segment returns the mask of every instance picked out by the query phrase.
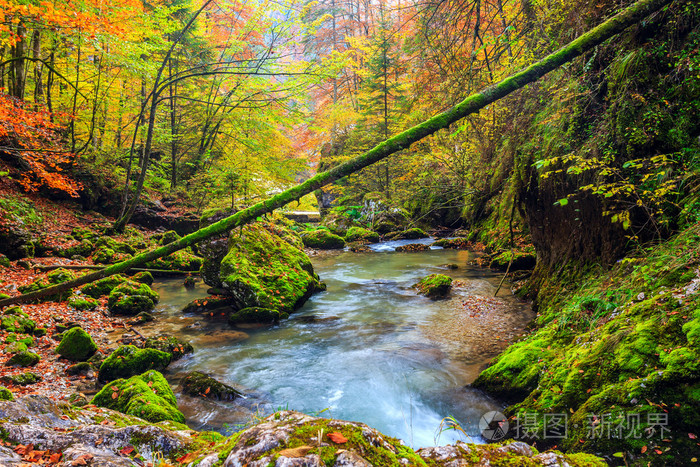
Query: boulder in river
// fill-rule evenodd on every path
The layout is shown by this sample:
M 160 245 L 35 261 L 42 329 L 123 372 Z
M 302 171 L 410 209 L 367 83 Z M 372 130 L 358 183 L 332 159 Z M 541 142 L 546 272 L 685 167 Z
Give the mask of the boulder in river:
M 140 349 L 132 345 L 125 345 L 120 347 L 107 357 L 101 365 L 99 371 L 99 381 L 104 382 L 111 381 L 120 378 L 127 378 L 144 372 L 153 369 L 159 371 L 165 369 L 170 362 L 172 357 L 169 353 L 154 349 Z
M 202 372 L 194 371 L 187 374 L 182 380 L 181 385 L 183 393 L 191 396 L 208 398 L 218 400 L 222 400 L 226 401 L 233 400 L 242 396 L 240 392 L 234 388 L 221 382 Z
M 347 232 L 345 238 L 346 242 L 356 242 L 375 243 L 379 242 L 380 238 L 378 233 L 361 227 L 351 227 Z
M 147 338 L 144 344 L 144 348 L 150 348 L 159 350 L 170 354 L 173 361 L 180 359 L 185 355 L 194 352 L 194 348 L 190 343 L 182 341 L 175 337 L 171 336 L 161 336 Z
M 446 297 L 450 291 L 452 283 L 452 278 L 441 274 L 432 274 L 425 277 L 415 285 L 421 295 L 424 295 L 434 300 Z
M 338 249 L 343 249 L 345 246 L 345 240 L 341 237 L 332 233 L 328 230 L 324 229 L 319 229 L 311 231 L 304 232 L 300 235 L 305 247 L 323 250 Z

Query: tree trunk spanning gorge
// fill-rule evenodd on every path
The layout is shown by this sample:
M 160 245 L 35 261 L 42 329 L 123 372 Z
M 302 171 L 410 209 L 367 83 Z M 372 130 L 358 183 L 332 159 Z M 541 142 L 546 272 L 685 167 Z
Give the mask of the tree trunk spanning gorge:
M 375 163 L 448 126 L 523 87 L 593 48 L 641 20 L 670 2 L 670 0 L 640 0 L 606 21 L 540 61 L 488 88 L 467 98 L 452 108 L 381 143 L 365 153 L 325 172 L 319 174 L 300 184 L 231 216 L 164 246 L 93 273 L 33 293 L 0 300 L 0 307 L 15 303 L 31 301 L 89 283 L 104 277 L 123 272 L 197 243 L 214 235 L 218 235 L 250 222 L 315 190 Z

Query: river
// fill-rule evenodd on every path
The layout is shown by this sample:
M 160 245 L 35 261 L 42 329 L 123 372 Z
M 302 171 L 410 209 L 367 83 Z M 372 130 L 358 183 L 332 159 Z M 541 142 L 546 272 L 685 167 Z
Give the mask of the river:
M 180 312 L 187 302 L 206 295 L 206 285 L 200 283 L 194 290 L 184 289 L 181 280 L 160 280 L 153 285 L 161 295 L 156 322 L 143 328 L 143 333 L 175 335 L 192 343 L 196 353 L 172 364 L 165 375 L 175 385 L 186 371 L 200 370 L 249 394 L 248 398 L 234 403 L 220 403 L 178 395 L 179 404 L 192 428 L 233 431 L 251 420 L 283 408 L 322 416 L 364 422 L 388 435 L 402 439 L 414 448 L 451 443 L 458 439 L 480 442 L 478 423 L 483 414 L 503 407 L 482 393 L 465 386 L 476 378 L 480 369 L 525 327 L 533 316 L 529 305 L 514 298 L 506 288 L 492 298 L 501 276 L 490 271 L 468 265 L 474 254 L 467 251 L 433 249 L 421 252 L 394 253 L 395 246 L 418 241 L 399 241 L 374 244 L 371 253 L 325 252 L 311 258 L 316 271 L 329 289 L 314 296 L 288 319 L 275 326 L 234 329 L 218 318 Z M 432 301 L 416 294 L 412 286 L 423 276 L 435 272 L 449 275 L 456 280 L 450 300 Z M 439 431 L 442 419 L 452 415 L 471 438 L 456 430 Z M 459 269 L 450 269 L 447 264 L 457 264 Z

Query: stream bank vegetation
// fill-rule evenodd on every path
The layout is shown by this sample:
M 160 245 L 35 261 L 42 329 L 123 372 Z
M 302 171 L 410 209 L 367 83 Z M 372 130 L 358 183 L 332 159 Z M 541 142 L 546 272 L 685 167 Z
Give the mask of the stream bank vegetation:
M 697 462 L 700 434 L 700 11 L 694 1 L 457 1 L 396 3 L 164 2 L 112 4 L 0 0 L 0 303 L 2 348 L 9 364 L 2 369 L 3 399 L 39 392 L 58 399 L 75 391 L 74 403 L 120 357 L 141 353 L 154 357 L 137 361 L 105 386 L 96 401 L 131 415 L 89 407 L 80 409 L 39 398 L 0 403 L 4 463 L 43 458 L 54 463 L 102 461 L 88 449 L 71 447 L 85 441 L 66 437 L 58 450 L 27 441 L 16 445 L 22 423 L 50 431 L 107 422 L 115 456 L 157 464 L 230 461 L 258 445 L 263 428 L 289 434 L 285 443 L 246 459 L 265 466 L 287 455 L 328 464 L 437 465 L 458 459 L 471 463 L 543 464 L 551 452 L 540 453 L 523 442 L 564 451 L 568 464 L 681 465 Z M 232 322 L 274 322 L 289 315 L 323 285 L 303 248 L 366 250 L 365 244 L 387 239 L 421 238 L 425 231 L 451 237 L 435 244 L 447 248 L 483 248 L 482 265 L 505 271 L 518 294 L 532 300 L 538 314 L 528 334 L 494 359 L 473 384 L 511 404 L 505 411 L 517 443 L 481 447 L 458 445 L 445 451 L 414 451 L 365 427 L 284 412 L 227 439 L 215 434 L 178 431 L 182 418 L 160 372 L 174 358 L 175 343 L 166 350 L 132 348 L 124 339 L 140 340 L 133 323 L 146 322 L 159 296 L 150 288 L 147 274 L 130 276 L 138 265 L 153 274 L 197 275 L 213 288 L 213 295 L 189 306 Z M 321 224 L 295 223 L 267 213 L 290 203 L 299 211 L 319 209 Z M 49 422 L 30 413 L 26 400 L 65 416 Z M 568 430 L 552 437 L 546 422 L 557 415 Z M 123 338 L 118 344 L 108 331 L 121 328 L 133 337 Z

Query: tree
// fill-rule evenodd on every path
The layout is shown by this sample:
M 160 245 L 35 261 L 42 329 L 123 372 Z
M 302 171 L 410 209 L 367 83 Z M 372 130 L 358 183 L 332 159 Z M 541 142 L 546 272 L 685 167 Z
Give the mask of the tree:
M 123 272 L 149 261 L 162 257 L 216 235 L 220 235 L 300 198 L 323 186 L 371 165 L 450 125 L 525 86 L 626 29 L 670 2 L 670 0 L 640 0 L 560 49 L 521 71 L 478 93 L 471 95 L 452 108 L 433 117 L 386 140 L 360 156 L 313 177 L 300 184 L 211 225 L 154 250 L 140 254 L 128 260 L 64 283 L 21 296 L 0 300 L 0 307 L 23 301 L 29 301 L 57 293 L 115 274 Z

